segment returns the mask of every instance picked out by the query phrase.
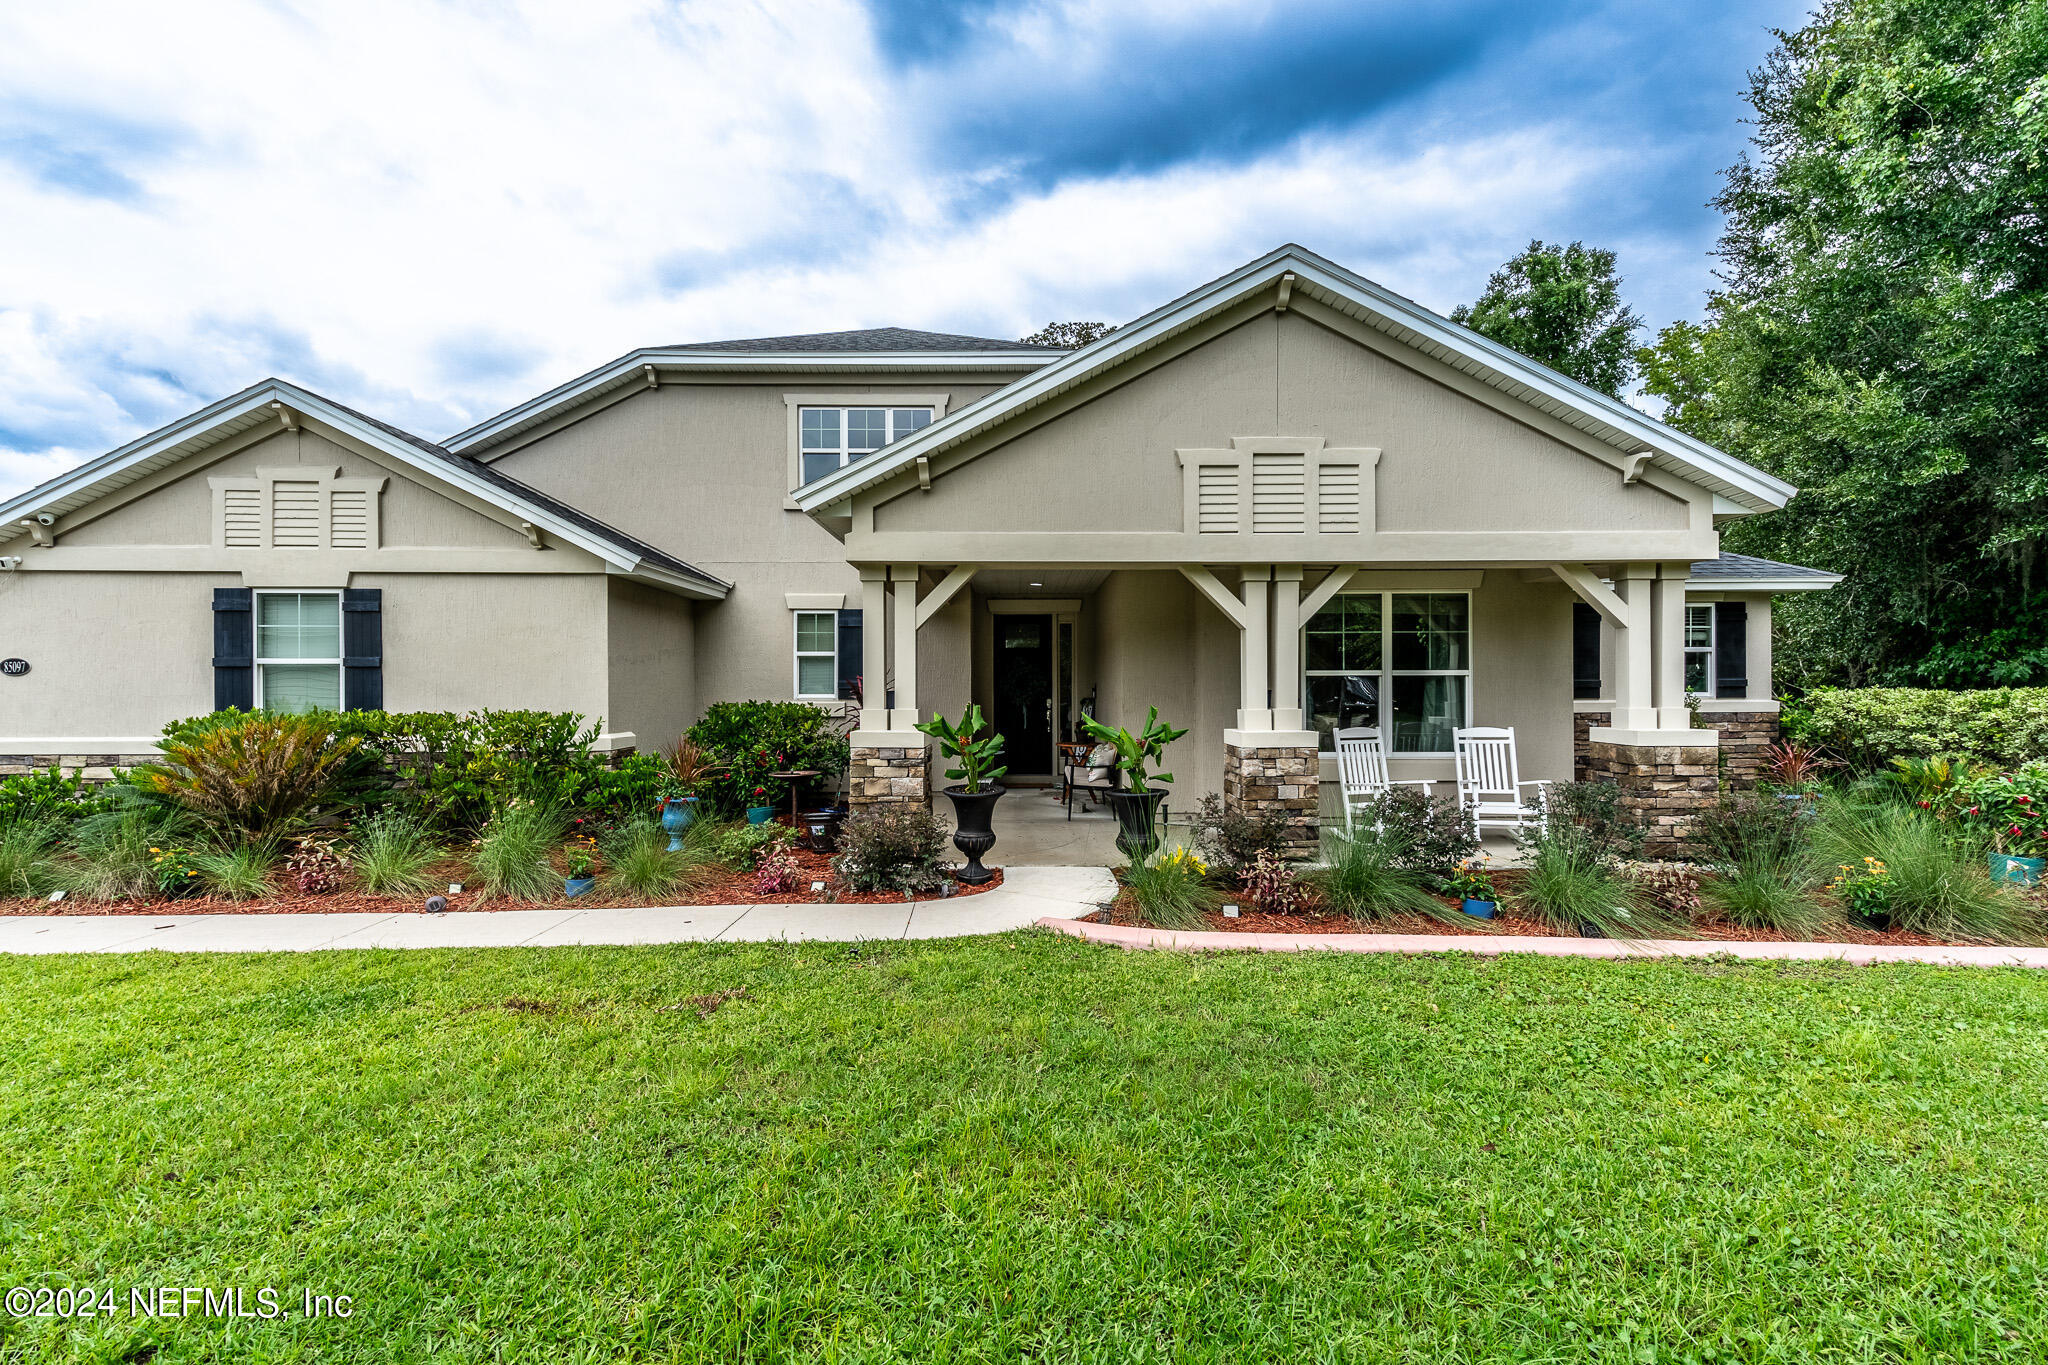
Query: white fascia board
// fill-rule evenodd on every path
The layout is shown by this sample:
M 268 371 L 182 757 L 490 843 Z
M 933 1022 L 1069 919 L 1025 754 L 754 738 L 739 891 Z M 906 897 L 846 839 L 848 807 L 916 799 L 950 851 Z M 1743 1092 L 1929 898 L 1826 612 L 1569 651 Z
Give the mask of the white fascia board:
M 1541 367 L 1512 351 L 1301 248 L 1288 245 L 1264 256 L 991 394 L 944 417 L 871 460 L 853 464 L 794 492 L 798 506 L 811 513 L 884 479 L 1008 411 L 1025 407 L 1193 324 L 1203 316 L 1277 283 L 1283 273 L 1350 301 L 1443 348 L 1465 356 L 1544 397 L 1592 417 L 1742 492 L 1764 511 L 1784 505 L 1798 490 L 1756 468 L 1663 424 L 1616 399 Z
M 1736 592 L 1740 593 L 1812 591 L 1828 589 L 1844 581 L 1842 575 L 1825 575 L 1819 577 L 1738 579 L 1716 578 L 1686 580 L 1686 589 L 1707 592 Z
M 629 578 L 673 591 L 681 595 L 709 601 L 724 600 L 728 594 L 726 589 L 715 584 L 681 575 L 662 567 L 643 561 L 636 560 L 628 567 L 622 567 L 607 561 L 606 574 Z
M 965 370 L 1011 370 L 1040 367 L 1060 357 L 1043 352 L 761 352 L 652 349 L 636 351 L 441 441 L 444 448 L 458 452 L 494 443 L 616 386 L 644 381 L 645 370 L 748 370 L 775 373 L 854 371 L 958 372 Z

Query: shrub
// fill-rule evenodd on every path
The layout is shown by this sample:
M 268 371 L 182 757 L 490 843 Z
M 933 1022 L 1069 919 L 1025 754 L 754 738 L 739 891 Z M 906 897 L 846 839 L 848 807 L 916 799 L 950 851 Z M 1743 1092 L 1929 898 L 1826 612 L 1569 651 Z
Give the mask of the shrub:
M 848 741 L 831 728 L 829 715 L 816 706 L 799 702 L 749 701 L 714 703 L 685 736 L 724 768 L 704 774 L 698 781 L 697 794 L 708 804 L 729 814 L 753 805 L 780 805 L 788 800 L 787 784 L 767 777 L 768 772 L 815 769 L 823 782 L 834 780 L 848 767 Z
M 1810 818 L 1800 806 L 1769 793 L 1745 792 L 1723 796 L 1715 805 L 1699 812 L 1693 825 L 1693 840 L 1705 850 L 1711 863 L 1729 868 L 1747 862 L 1788 863 L 1801 857 L 1806 849 Z
M 300 841 L 285 861 L 284 873 L 301 895 L 328 895 L 337 892 L 349 865 L 336 849 L 333 840 L 308 838 Z
M 1262 808 L 1255 812 L 1226 807 L 1219 796 L 1212 794 L 1201 797 L 1192 825 L 1197 849 L 1214 865 L 1235 879 L 1241 877 L 1263 852 L 1279 853 L 1283 847 L 1287 824 L 1285 812 L 1274 808 Z
M 1837 893 L 1862 895 L 1889 911 L 1893 928 L 1949 941 L 2018 944 L 2038 943 L 2042 931 L 2040 907 L 2017 888 L 1991 881 L 1986 861 L 1991 841 L 1972 827 L 1939 821 L 1914 807 L 1856 801 L 1846 798 L 1824 802 L 1813 832 L 1815 851 L 1825 864 L 1852 874 Z M 1867 859 L 1883 866 L 1882 896 L 1850 884 L 1869 879 L 1855 872 L 1870 866 Z
M 2048 855 L 2048 764 L 2032 763 L 2006 774 L 1986 770 L 1956 783 L 1949 799 L 1953 810 L 2001 852 L 2018 856 L 2038 857 Z
M 318 713 L 299 715 L 232 713 L 201 729 L 167 728 L 160 745 L 164 759 L 137 767 L 128 777 L 135 790 L 187 809 L 222 839 L 251 844 L 274 840 L 302 825 L 335 791 L 357 750 L 357 740 L 335 736 L 333 715 Z
M 944 823 L 927 808 L 915 805 L 886 806 L 853 815 L 843 826 L 840 853 L 833 861 L 833 868 L 854 891 L 913 891 L 935 887 L 941 880 L 940 862 L 947 838 Z
M 1394 867 L 1419 875 L 1432 885 L 1442 884 L 1479 851 L 1481 841 L 1473 816 L 1452 797 L 1435 797 L 1412 785 L 1393 786 L 1362 806 L 1359 818 L 1378 827 L 1391 842 Z
M 190 859 L 209 890 L 234 899 L 253 899 L 274 895 L 277 888 L 272 875 L 277 863 L 274 846 L 264 843 L 245 843 L 226 850 L 195 853 Z
M 484 710 L 463 713 L 352 711 L 333 718 L 340 736 L 356 739 L 400 785 L 394 796 L 428 823 L 449 830 L 480 830 L 496 811 L 514 801 L 571 811 L 584 805 L 597 787 L 599 801 L 629 794 L 632 778 L 604 788 L 603 763 L 590 750 L 602 727 L 574 712 Z
M 783 841 L 765 846 L 757 860 L 755 872 L 755 888 L 758 894 L 771 895 L 794 892 L 801 883 L 802 869 L 791 846 Z
M 1260 910 L 1274 914 L 1295 914 L 1305 908 L 1307 898 L 1296 870 L 1275 851 L 1261 852 L 1244 875 L 1242 886 L 1245 899 Z
M 1622 808 L 1620 788 L 1614 782 L 1570 782 L 1554 784 L 1544 789 L 1541 818 L 1515 832 L 1518 846 L 1528 855 L 1546 841 L 1567 843 L 1600 865 L 1637 859 L 1646 841 L 1648 831 Z
M 700 821 L 690 827 L 690 834 L 702 843 L 712 858 L 739 871 L 754 871 L 765 849 L 795 837 L 787 827 L 774 822 L 767 822 L 758 825 L 739 822 L 708 824 Z
M 41 896 L 58 886 L 57 869 L 51 855 L 57 840 L 57 826 L 52 822 L 17 820 L 0 826 L 0 897 Z
M 53 767 L 0 779 L 0 829 L 22 822 L 37 825 L 68 825 L 83 817 L 109 808 L 113 798 L 103 789 L 84 783 L 81 769 L 75 769 L 68 778 L 60 769 Z
M 683 848 L 673 853 L 668 851 L 669 834 L 655 821 L 644 816 L 616 827 L 601 839 L 605 868 L 604 885 L 606 890 L 654 900 L 673 895 L 703 863 L 702 845 L 686 840 Z
M 668 787 L 668 770 L 660 756 L 635 752 L 623 758 L 616 768 L 595 767 L 581 796 L 581 808 L 603 815 L 614 823 L 640 817 L 657 808 Z
M 1145 921 L 1162 929 L 1184 931 L 1208 929 L 1205 913 L 1216 908 L 1221 898 L 1207 882 L 1203 865 L 1182 848 L 1147 859 L 1135 859 L 1119 873 Z
M 1902 798 L 1929 807 L 1950 805 L 1959 787 L 1968 784 L 1986 771 L 1986 766 L 1966 756 L 1939 755 L 1931 757 L 1893 757 L 1883 777 L 1897 789 Z
M 60 875 L 67 890 L 89 900 L 151 899 L 185 878 L 190 863 L 180 866 L 184 846 L 198 834 L 197 821 L 182 809 L 154 804 L 125 788 L 109 808 L 78 821 L 71 836 L 75 859 L 63 867 Z
M 480 892 L 485 899 L 506 898 L 525 901 L 552 900 L 562 893 L 561 881 L 550 859 L 563 840 L 566 822 L 560 813 L 550 807 L 522 801 L 509 805 L 491 819 L 476 842 L 472 862 L 478 876 Z
M 425 870 L 442 855 L 426 828 L 415 817 L 401 810 L 389 808 L 356 825 L 351 860 L 358 884 L 369 893 L 394 896 L 417 896 L 426 894 L 435 885 Z
M 1781 722 L 1787 736 L 1822 743 L 1860 771 L 1875 770 L 1893 758 L 1963 755 L 2007 769 L 2048 756 L 2048 688 L 2005 688 L 1974 691 L 1947 691 L 1903 688 L 1820 689 L 1787 706 Z
M 1323 838 L 1323 865 L 1309 872 L 1305 879 L 1329 907 L 1358 920 L 1375 920 L 1406 913 L 1418 913 L 1448 920 L 1454 913 L 1426 889 L 1421 874 L 1402 865 L 1401 859 L 1410 849 L 1404 840 L 1362 829 L 1352 839 L 1330 833 Z

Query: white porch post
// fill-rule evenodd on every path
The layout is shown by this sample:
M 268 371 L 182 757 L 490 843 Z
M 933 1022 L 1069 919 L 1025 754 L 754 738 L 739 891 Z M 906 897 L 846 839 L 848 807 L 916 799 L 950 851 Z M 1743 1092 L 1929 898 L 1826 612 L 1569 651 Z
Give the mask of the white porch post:
M 1647 731 L 1659 729 L 1653 694 L 1653 616 L 1652 603 L 1654 565 L 1629 564 L 1618 569 L 1615 585 L 1627 606 L 1629 625 L 1618 632 L 1615 647 L 1615 705 L 1610 728 L 1629 731 Z
M 1658 729 L 1682 730 L 1691 728 L 1691 716 L 1685 705 L 1684 667 L 1685 583 L 1690 564 L 1663 564 L 1655 584 L 1653 617 L 1655 697 Z
M 1249 731 L 1271 731 L 1274 727 L 1268 670 L 1270 624 L 1268 606 L 1268 584 L 1273 572 L 1269 566 L 1247 566 L 1242 571 L 1242 601 L 1244 613 L 1241 634 L 1241 702 L 1237 718 L 1237 729 Z
M 1277 731 L 1299 731 L 1304 725 L 1301 658 L 1301 588 L 1303 573 L 1301 565 L 1279 565 L 1274 570 L 1272 621 L 1272 726 Z
M 858 727 L 866 732 L 889 729 L 886 609 L 886 568 L 882 566 L 863 566 L 860 570 L 862 597 L 863 694 Z
M 889 730 L 911 731 L 919 719 L 917 692 L 917 593 L 919 565 L 899 565 L 889 566 L 889 576 L 893 591 L 894 621 L 893 671 L 895 691 L 894 705 L 890 710 Z

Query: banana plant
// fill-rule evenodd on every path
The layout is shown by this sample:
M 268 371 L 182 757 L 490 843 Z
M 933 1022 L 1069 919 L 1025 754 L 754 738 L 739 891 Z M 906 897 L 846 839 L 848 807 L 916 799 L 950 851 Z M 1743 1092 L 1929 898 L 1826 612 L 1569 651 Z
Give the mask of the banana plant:
M 1136 792 L 1148 791 L 1152 782 L 1173 783 L 1172 773 L 1158 773 L 1147 776 L 1146 761 L 1161 759 L 1166 745 L 1189 733 L 1185 728 L 1177 729 L 1159 721 L 1156 707 L 1150 707 L 1142 730 L 1135 736 L 1128 729 L 1109 727 L 1084 714 L 1080 721 L 1087 733 L 1097 741 L 1112 745 L 1118 752 L 1118 767 L 1128 775 Z
M 917 730 L 938 740 L 943 756 L 959 764 L 946 770 L 947 778 L 963 781 L 965 794 L 979 794 L 984 781 L 992 782 L 1007 773 L 1007 766 L 992 766 L 1002 755 L 1005 739 L 1000 733 L 991 733 L 985 738 L 975 738 L 987 725 L 978 704 L 970 703 L 957 728 L 943 716 L 915 726 Z

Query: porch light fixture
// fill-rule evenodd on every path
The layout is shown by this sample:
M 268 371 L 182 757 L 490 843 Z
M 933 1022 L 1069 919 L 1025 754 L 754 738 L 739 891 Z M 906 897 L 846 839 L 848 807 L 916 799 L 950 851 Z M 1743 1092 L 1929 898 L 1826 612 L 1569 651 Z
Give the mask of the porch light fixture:
M 1029 583 L 1028 586 L 1034 588 L 1041 588 L 1045 585 L 1043 583 L 1034 581 Z

